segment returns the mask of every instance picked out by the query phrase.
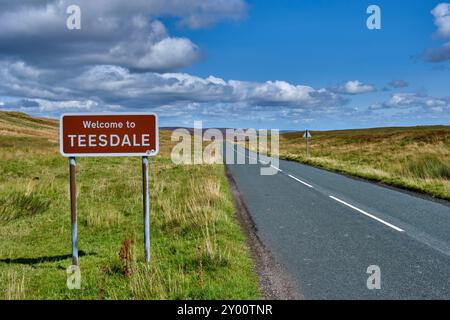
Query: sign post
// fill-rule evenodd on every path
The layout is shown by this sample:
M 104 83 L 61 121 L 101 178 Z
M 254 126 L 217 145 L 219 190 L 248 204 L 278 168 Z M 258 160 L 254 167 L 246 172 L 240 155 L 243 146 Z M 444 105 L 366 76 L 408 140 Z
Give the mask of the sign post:
M 142 159 L 142 164 L 143 186 L 143 197 L 144 219 L 144 239 L 145 259 L 148 264 L 150 261 L 150 217 L 149 213 L 150 205 L 149 192 L 149 188 L 148 169 L 149 165 L 148 156 L 143 156 Z
M 60 121 L 60 151 L 63 156 L 69 158 L 70 180 L 71 219 L 72 229 L 72 264 L 78 267 L 78 245 L 77 212 L 76 165 L 75 157 L 85 157 L 98 156 L 102 157 L 121 156 L 142 156 L 143 203 L 144 221 L 144 245 L 146 262 L 150 264 L 150 210 L 148 157 L 157 155 L 159 145 L 157 116 L 152 113 L 111 113 L 109 114 L 62 114 Z
M 309 141 L 311 137 L 312 139 L 312 136 L 309 130 L 306 130 L 303 136 L 306 140 L 306 157 L 309 157 Z
M 77 220 L 77 205 L 76 196 L 77 198 L 76 189 L 76 162 L 74 157 L 69 157 L 70 179 L 70 191 L 71 213 L 71 228 L 72 250 L 72 265 L 78 266 L 78 243 Z

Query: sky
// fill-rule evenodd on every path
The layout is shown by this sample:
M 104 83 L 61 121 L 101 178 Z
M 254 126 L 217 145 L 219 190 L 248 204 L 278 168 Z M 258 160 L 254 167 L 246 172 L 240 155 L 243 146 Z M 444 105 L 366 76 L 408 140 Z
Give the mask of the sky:
M 361 0 L 277 0 L 127 0 L 30 0 L 12 1 L 0 0 L 0 109 L 21 111 L 34 115 L 56 117 L 68 112 L 84 113 L 145 111 L 158 113 L 160 126 L 193 126 L 194 120 L 202 120 L 204 127 L 234 127 L 291 130 L 321 130 L 392 126 L 450 124 L 450 3 L 440 1 L 380 0 L 367 1 Z M 369 30 L 365 22 L 370 16 L 366 11 L 369 5 L 378 5 L 381 11 L 381 30 Z M 80 29 L 69 29 L 67 7 L 75 4 L 81 9 Z

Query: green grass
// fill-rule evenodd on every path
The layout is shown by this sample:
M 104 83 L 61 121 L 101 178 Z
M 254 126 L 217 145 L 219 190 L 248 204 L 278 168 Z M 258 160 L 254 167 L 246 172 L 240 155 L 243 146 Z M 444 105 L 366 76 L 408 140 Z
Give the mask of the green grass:
M 150 161 L 152 262 L 149 267 L 144 263 L 141 164 L 139 158 L 80 158 L 77 162 L 80 266 L 82 278 L 81 290 L 68 290 L 66 269 L 71 263 L 70 206 L 69 202 L 68 161 L 58 153 L 58 145 L 47 137 L 24 137 L 18 134 L 22 129 L 14 128 L 14 135 L 0 135 L 0 298 L 9 299 L 256 299 L 261 297 L 257 283 L 257 277 L 245 238 L 236 218 L 232 199 L 222 165 L 175 166 L 168 157 L 171 145 L 169 132 L 161 132 L 161 154 Z
M 384 128 L 317 132 L 312 132 L 311 147 L 311 154 L 307 158 L 305 154 L 305 141 L 303 137 L 303 132 L 298 132 L 283 134 L 280 139 L 280 157 L 287 160 L 296 161 L 395 186 L 428 194 L 435 197 L 450 200 L 450 126 L 430 126 L 426 127 Z
M 450 180 L 450 164 L 446 163 L 441 159 L 434 155 L 424 155 L 426 156 L 419 157 L 415 159 L 405 159 L 405 174 L 410 174 L 414 176 L 418 177 L 422 179 L 430 179 L 428 178 L 443 179 Z

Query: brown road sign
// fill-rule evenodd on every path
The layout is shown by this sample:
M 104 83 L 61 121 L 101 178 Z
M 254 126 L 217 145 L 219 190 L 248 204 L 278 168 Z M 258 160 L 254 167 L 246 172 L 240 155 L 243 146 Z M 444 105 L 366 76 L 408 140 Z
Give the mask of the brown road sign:
M 77 193 L 75 175 L 76 157 L 95 156 L 142 156 L 144 220 L 144 237 L 145 261 L 150 264 L 150 206 L 148 169 L 149 165 L 148 156 L 155 156 L 158 152 L 158 120 L 156 115 L 151 113 L 112 113 L 110 114 L 62 114 L 60 121 L 60 149 L 62 156 L 69 157 L 70 171 L 70 189 L 72 233 L 72 264 L 78 266 Z
M 151 113 L 112 113 L 108 114 L 62 114 L 60 121 L 60 150 L 62 155 L 66 157 L 101 156 L 155 156 L 158 152 L 158 120 L 156 115 Z

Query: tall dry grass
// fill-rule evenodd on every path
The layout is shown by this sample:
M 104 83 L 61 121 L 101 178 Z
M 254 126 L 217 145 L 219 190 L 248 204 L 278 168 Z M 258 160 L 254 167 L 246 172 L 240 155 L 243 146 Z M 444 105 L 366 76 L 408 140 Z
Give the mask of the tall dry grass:
M 334 131 L 324 132 L 313 132 L 313 137 L 310 142 L 310 156 L 306 157 L 303 133 L 289 133 L 281 135 L 280 146 L 280 158 L 297 161 L 377 181 L 396 186 L 426 193 L 436 197 L 450 199 L 450 127 L 442 126 L 434 127 L 388 128 Z
M 6 300 L 20 300 L 25 298 L 25 275 L 13 270 L 6 273 L 3 280 L 6 284 L 6 288 L 4 298 Z

